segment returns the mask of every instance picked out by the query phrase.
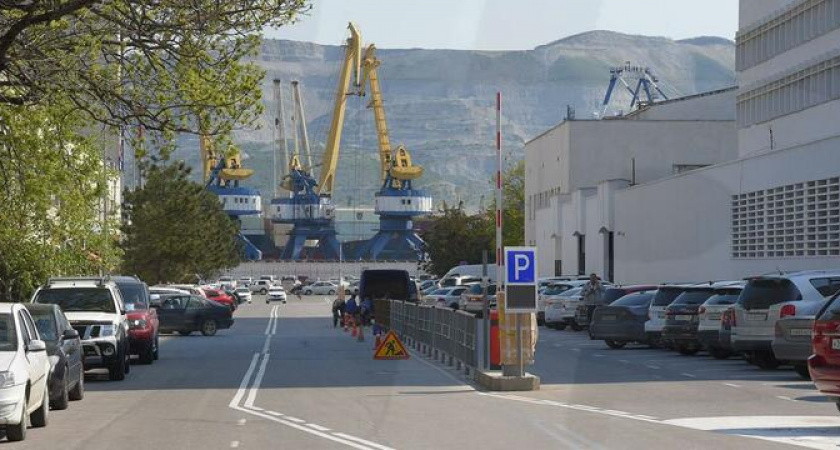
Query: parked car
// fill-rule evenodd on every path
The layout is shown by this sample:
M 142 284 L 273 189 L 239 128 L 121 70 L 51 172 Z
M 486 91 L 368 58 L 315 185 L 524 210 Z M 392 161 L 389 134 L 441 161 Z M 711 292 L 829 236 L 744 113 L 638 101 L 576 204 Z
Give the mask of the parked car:
M 252 302 L 252 294 L 249 288 L 245 286 L 240 285 L 234 292 L 235 296 L 239 299 L 240 304 L 245 302 L 250 303 Z
M 57 305 L 30 304 L 25 305 L 34 322 L 41 339 L 45 342 L 48 359 L 50 364 L 49 379 L 49 396 L 51 409 L 60 410 L 67 409 L 70 400 L 81 400 L 84 395 L 84 372 L 82 347 L 78 332 L 74 330 L 61 310 Z
M 196 285 L 182 284 L 175 284 L 171 285 L 168 285 L 165 287 L 177 289 L 184 290 L 188 292 L 192 295 L 198 295 L 202 296 L 206 298 L 207 296 L 204 288 L 200 286 Z
M 358 297 L 359 291 L 360 280 L 356 280 L 351 282 L 345 287 L 345 295 L 357 295 Z
M 261 279 L 249 286 L 252 293 L 258 293 L 262 295 L 266 295 L 273 284 L 272 280 Z
M 156 310 L 150 307 L 150 293 L 146 284 L 134 276 L 116 276 L 112 278 L 116 283 L 124 302 L 129 326 L 129 352 L 133 355 L 138 355 L 140 362 L 144 364 L 152 364 L 159 356 L 159 324 Z
M 733 349 L 744 354 L 748 361 L 764 369 L 774 369 L 782 363 L 775 357 L 772 348 L 776 322 L 782 318 L 805 316 L 812 314 L 826 303 L 826 298 L 837 292 L 840 287 L 840 271 L 804 271 L 782 274 L 761 276 L 750 279 L 733 307 L 734 313 L 731 337 Z
M 0 413 L 0 425 L 4 425 L 7 438 L 11 441 L 20 441 L 25 440 L 28 422 L 34 427 L 47 426 L 50 400 L 49 394 L 48 377 L 50 366 L 47 353 L 46 343 L 42 340 L 28 311 L 20 303 L 0 303 L 0 362 L 5 369 L 0 375 L 0 403 L 4 406 Z
M 441 279 L 440 284 L 441 287 L 452 287 L 475 283 L 481 282 L 481 278 L 479 276 L 465 275 L 452 275 L 454 276 L 445 277 Z
M 45 286 L 38 289 L 33 296 L 33 303 L 58 305 L 65 314 L 71 325 L 80 335 L 82 342 L 85 369 L 107 368 L 110 380 L 123 380 L 130 371 L 129 335 L 129 326 L 125 307 L 119 290 L 115 282 L 107 278 L 97 277 L 67 277 L 65 278 L 50 278 Z
M 303 295 L 334 295 L 338 292 L 339 286 L 338 284 L 330 281 L 318 281 L 302 289 Z
M 569 325 L 574 323 L 575 314 L 580 301 L 582 288 L 579 287 L 570 289 L 556 296 L 549 297 L 545 301 L 545 315 L 544 322 L 546 327 L 561 330 L 565 329 Z
M 812 315 L 805 315 L 781 319 L 776 322 L 774 339 L 771 344 L 774 356 L 777 360 L 783 363 L 791 364 L 796 372 L 805 379 L 810 379 L 810 373 L 806 362 L 812 353 L 812 340 L 813 328 L 817 311 Z
M 239 278 L 237 287 L 249 287 L 253 282 L 253 278 L 248 276 L 244 276 Z
M 812 347 L 813 353 L 808 359 L 808 364 L 810 376 L 818 390 L 829 397 L 837 406 L 840 411 L 840 299 L 840 293 L 836 293 L 817 314 L 814 324 L 812 340 Z
M 731 309 L 743 288 L 743 283 L 726 287 L 715 288 L 714 295 L 708 298 L 698 310 L 698 337 L 703 348 L 713 357 L 717 359 L 726 359 L 732 355 L 731 346 L 729 339 L 730 322 L 728 318 L 731 313 Z M 725 341 L 722 333 L 726 332 Z
M 234 289 L 237 287 L 237 280 L 234 278 L 230 276 L 223 276 L 219 278 L 218 283 L 219 286 L 225 286 L 223 285 L 229 286 Z
M 648 345 L 648 336 L 645 331 L 644 325 L 647 319 L 648 309 L 655 296 L 654 291 L 640 291 L 622 297 L 608 305 L 595 309 L 592 320 L 589 326 L 589 335 L 592 340 L 604 340 L 608 347 L 615 349 L 624 348 L 630 341 Z
M 161 303 L 158 310 L 161 332 L 177 332 L 185 337 L 198 330 L 205 336 L 214 336 L 218 330 L 230 328 L 234 322 L 231 309 L 226 305 L 195 295 L 166 294 L 161 296 Z
M 282 303 L 286 303 L 287 297 L 285 290 L 282 286 L 272 286 L 269 290 L 266 299 L 267 304 L 273 301 L 281 301 Z
M 469 286 L 459 286 L 455 287 L 442 288 L 424 297 L 424 304 L 432 306 L 442 306 L 454 309 L 458 309 L 458 303 L 461 295 L 466 292 Z
M 693 355 L 699 352 L 702 348 L 699 336 L 699 309 L 714 293 L 713 285 L 689 287 L 678 296 L 666 308 L 666 316 L 665 323 L 662 329 L 662 339 L 673 344 L 674 349 L 684 355 Z
M 564 318 L 573 331 L 580 331 L 587 327 L 590 321 L 589 314 L 590 308 L 580 303 L 583 284 L 582 284 L 577 298 L 571 296 L 569 292 L 562 294 L 570 297 L 568 300 L 564 299 L 566 303 Z M 645 291 L 655 291 L 658 286 L 652 285 L 610 286 L 608 282 L 604 287 L 605 289 L 602 294 L 601 303 L 604 306 L 608 305 L 630 293 Z
M 656 346 L 666 347 L 671 345 L 662 338 L 662 329 L 664 328 L 666 320 L 666 308 L 688 287 L 684 285 L 663 285 L 658 288 L 649 308 L 648 315 L 648 319 L 645 323 L 645 331 L 647 335 L 647 341 Z
M 168 294 L 190 294 L 190 292 L 184 289 L 165 286 L 154 286 L 149 288 L 150 297 L 155 295 Z
M 571 289 L 582 287 L 589 281 L 587 280 L 573 280 L 571 281 L 556 281 L 552 282 L 546 286 L 541 293 L 538 293 L 537 312 L 537 319 L 538 325 L 545 325 L 545 317 L 546 301 L 549 299 L 557 299 L 559 295 L 560 295 Z M 606 286 L 605 284 L 602 292 L 606 290 Z
M 420 281 L 419 287 L 421 291 L 424 291 L 432 287 L 437 287 L 437 280 L 433 279 L 426 279 L 428 280 L 424 280 Z
M 483 315 L 484 305 L 483 299 L 484 295 L 484 289 L 480 283 L 469 285 L 469 289 L 463 292 L 459 301 L 458 309 L 479 315 Z M 491 309 L 496 307 L 496 298 L 497 284 L 489 284 L 487 288 L 488 304 Z
M 281 284 L 284 289 L 289 292 L 293 290 L 296 287 L 301 285 L 300 280 L 295 276 L 285 276 L 281 278 Z
M 228 307 L 233 311 L 237 310 L 237 305 L 235 300 L 232 296 L 221 290 L 215 289 L 205 289 L 206 298 L 213 301 L 224 305 Z

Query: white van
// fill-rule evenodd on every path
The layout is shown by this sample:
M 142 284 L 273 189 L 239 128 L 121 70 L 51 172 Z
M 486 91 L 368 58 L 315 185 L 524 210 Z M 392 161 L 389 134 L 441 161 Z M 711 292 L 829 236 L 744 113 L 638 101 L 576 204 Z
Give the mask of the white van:
M 453 286 L 464 284 L 460 281 L 464 279 L 476 279 L 480 281 L 482 277 L 483 268 L 483 264 L 476 264 L 472 265 L 462 265 L 454 267 L 447 272 L 441 279 L 440 286 L 448 286 L 445 282 L 446 280 L 451 278 L 460 280 L 458 282 L 450 285 Z M 489 283 L 496 283 L 496 274 L 497 268 L 495 264 L 488 264 L 487 268 Z

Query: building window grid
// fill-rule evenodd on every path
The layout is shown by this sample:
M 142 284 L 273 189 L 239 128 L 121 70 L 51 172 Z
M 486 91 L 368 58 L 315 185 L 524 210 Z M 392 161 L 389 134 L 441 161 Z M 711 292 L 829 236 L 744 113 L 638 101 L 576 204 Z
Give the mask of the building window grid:
M 840 177 L 794 184 L 732 196 L 732 257 L 738 259 L 840 256 Z
M 738 121 L 741 128 L 764 122 L 833 100 L 840 99 L 840 55 L 738 96 Z
M 840 27 L 840 0 L 805 0 L 787 10 L 776 17 L 748 31 L 737 36 L 736 61 L 737 70 L 742 71 L 768 60 L 775 56 Z

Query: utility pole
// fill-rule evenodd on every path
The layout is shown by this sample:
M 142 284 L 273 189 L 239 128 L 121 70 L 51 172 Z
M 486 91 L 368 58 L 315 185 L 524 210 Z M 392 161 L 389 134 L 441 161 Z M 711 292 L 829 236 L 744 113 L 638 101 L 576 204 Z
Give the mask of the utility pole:
M 286 175 L 285 169 L 289 162 L 289 160 L 285 122 L 285 113 L 282 93 L 281 80 L 273 79 L 274 95 L 274 99 L 277 106 L 277 113 L 275 117 L 275 146 L 274 157 L 273 186 L 275 198 L 280 195 L 279 179 Z M 278 164 L 277 157 L 282 148 L 283 156 L 282 164 Z

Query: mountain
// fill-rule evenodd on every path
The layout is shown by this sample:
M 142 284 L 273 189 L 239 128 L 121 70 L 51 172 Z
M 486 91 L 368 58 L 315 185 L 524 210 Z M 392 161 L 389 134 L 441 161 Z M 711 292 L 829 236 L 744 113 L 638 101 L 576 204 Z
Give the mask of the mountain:
M 612 67 L 629 63 L 651 67 L 668 97 L 682 96 L 734 85 L 734 43 L 723 38 L 701 37 L 677 41 L 661 37 L 637 36 L 605 31 L 593 31 L 569 37 L 526 51 L 481 51 L 405 49 L 379 49 L 380 71 L 392 145 L 405 143 L 415 161 L 426 168 L 425 176 L 415 185 L 431 191 L 437 204 L 444 200 L 451 204 L 461 199 L 473 208 L 492 197 L 490 179 L 494 169 L 495 92 L 502 91 L 504 148 L 509 160 L 521 159 L 525 142 L 564 119 L 568 104 L 575 108 L 578 120 L 599 112 Z M 245 164 L 259 171 L 252 181 L 269 198 L 272 184 L 274 102 L 272 79 L 283 80 L 287 116 L 291 108 L 289 80 L 301 80 L 309 132 L 314 148 L 313 160 L 319 161 L 328 130 L 343 48 L 283 40 L 265 40 L 255 61 L 267 71 L 264 86 L 266 110 L 261 129 L 238 132 L 236 138 L 245 153 Z M 373 192 L 379 187 L 376 139 L 372 111 L 366 109 L 367 99 L 350 98 L 348 106 L 337 180 L 336 198 L 339 206 L 354 201 L 360 205 L 372 205 Z M 179 150 L 178 155 L 197 165 L 197 147 L 192 143 Z M 627 107 L 629 97 L 620 92 L 609 115 Z

